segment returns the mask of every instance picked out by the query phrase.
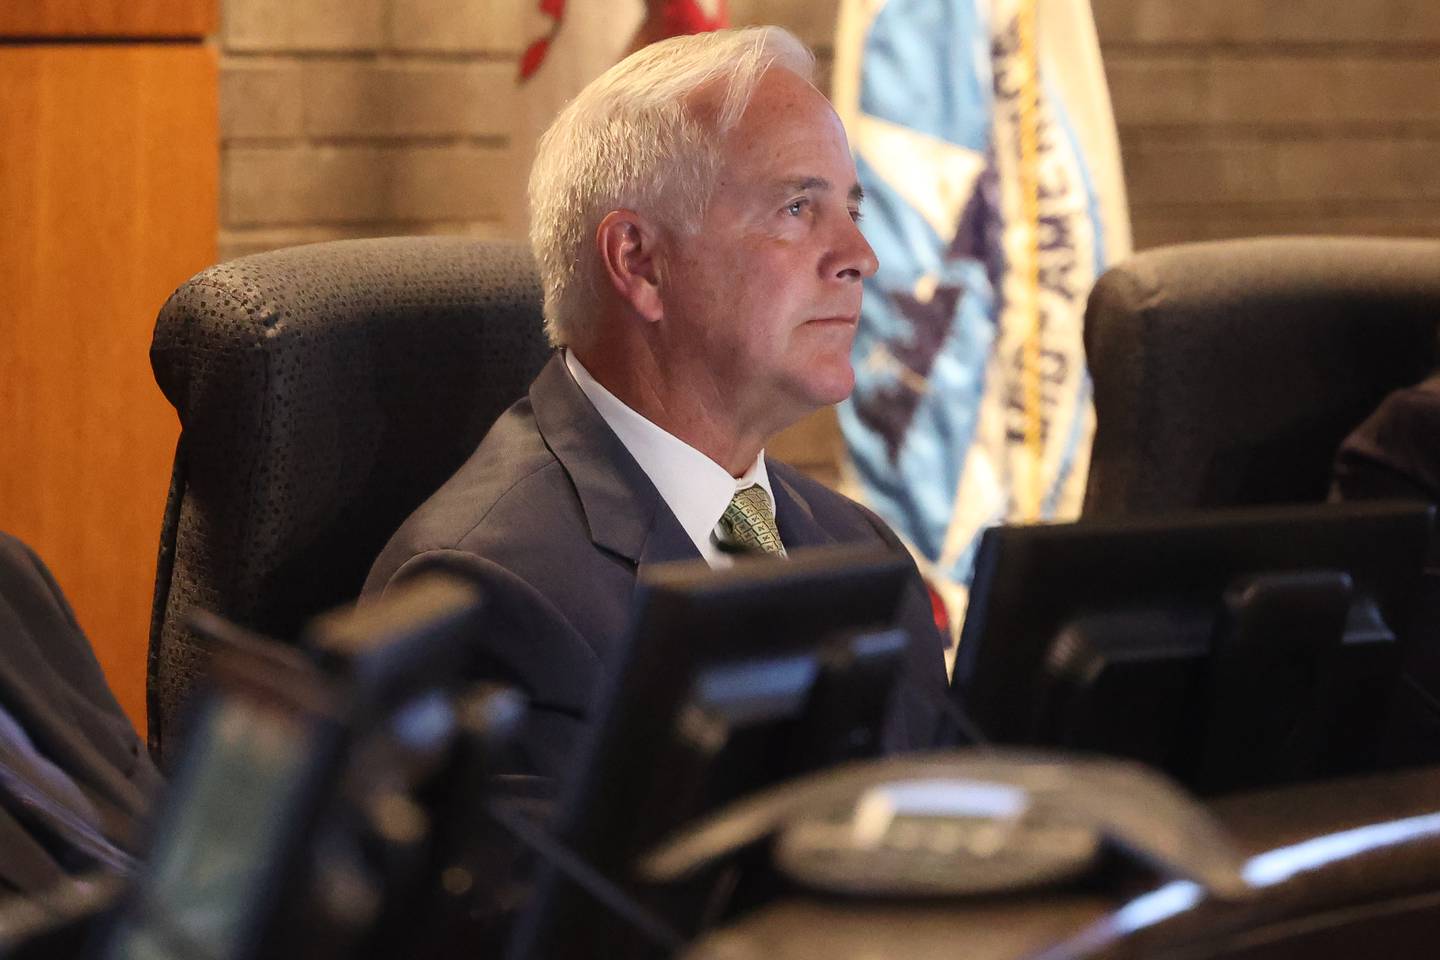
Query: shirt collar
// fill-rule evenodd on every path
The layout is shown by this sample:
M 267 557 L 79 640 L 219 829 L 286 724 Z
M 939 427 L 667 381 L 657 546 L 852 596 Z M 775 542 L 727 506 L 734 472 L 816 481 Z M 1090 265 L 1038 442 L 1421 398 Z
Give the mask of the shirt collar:
M 729 566 L 729 557 L 716 546 L 712 536 L 719 520 L 737 490 L 758 483 L 775 503 L 763 450 L 743 476 L 735 479 L 718 463 L 633 410 L 594 379 L 571 351 L 565 350 L 565 362 L 571 376 L 649 479 L 706 561 L 713 567 Z

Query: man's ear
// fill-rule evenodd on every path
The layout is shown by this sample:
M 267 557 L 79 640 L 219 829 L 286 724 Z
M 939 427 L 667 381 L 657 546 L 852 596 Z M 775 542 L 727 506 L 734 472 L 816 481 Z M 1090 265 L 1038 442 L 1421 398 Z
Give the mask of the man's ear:
M 642 215 L 629 210 L 613 210 L 603 218 L 596 230 L 596 241 L 605 276 L 612 287 L 641 317 L 653 323 L 663 317 L 663 305 L 660 297 L 658 251 L 660 235 L 654 224 Z

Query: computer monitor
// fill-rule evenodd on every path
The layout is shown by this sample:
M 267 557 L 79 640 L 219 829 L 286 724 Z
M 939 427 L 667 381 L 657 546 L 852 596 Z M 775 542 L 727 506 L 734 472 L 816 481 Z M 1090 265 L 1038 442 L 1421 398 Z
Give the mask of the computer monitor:
M 630 873 L 634 860 L 684 823 L 746 793 L 835 762 L 878 754 L 884 727 L 899 705 L 892 702 L 908 638 L 894 623 L 911 568 L 908 559 L 880 549 L 830 548 L 793 553 L 788 560 L 748 559 L 725 571 L 713 571 L 701 561 L 670 565 L 641 580 L 629 640 L 612 671 L 613 682 L 594 708 L 592 732 L 581 751 L 579 771 L 564 796 L 554 834 L 571 852 L 685 936 L 693 932 L 712 888 L 705 879 L 681 891 L 646 890 Z M 645 956 L 654 946 L 555 869 L 542 869 L 534 899 L 512 942 L 511 957 Z
M 1387 713 L 1391 709 L 1433 515 L 1425 504 L 1394 502 L 1248 509 L 991 529 L 982 539 L 952 682 L 953 701 L 995 743 L 1057 746 L 1128 756 L 1161 768 L 1206 794 L 1358 771 L 1374 765 Z

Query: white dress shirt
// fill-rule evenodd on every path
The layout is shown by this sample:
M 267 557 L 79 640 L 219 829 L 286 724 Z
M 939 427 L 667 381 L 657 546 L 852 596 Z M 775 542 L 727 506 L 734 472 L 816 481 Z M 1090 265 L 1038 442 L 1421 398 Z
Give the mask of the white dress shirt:
M 577 384 L 654 485 L 660 495 L 711 568 L 728 568 L 734 560 L 717 546 L 715 538 L 717 523 L 737 490 L 759 483 L 774 504 L 774 496 L 766 468 L 763 449 L 743 476 L 735 479 L 718 463 L 633 410 L 597 382 L 569 350 L 565 351 L 565 364 Z

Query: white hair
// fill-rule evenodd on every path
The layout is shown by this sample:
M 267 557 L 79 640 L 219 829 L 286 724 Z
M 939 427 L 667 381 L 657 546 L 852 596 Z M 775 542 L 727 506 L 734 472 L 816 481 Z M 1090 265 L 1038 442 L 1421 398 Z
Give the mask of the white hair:
M 601 267 L 593 237 L 601 220 L 612 210 L 626 208 L 650 216 L 671 229 L 693 233 L 702 221 L 720 167 L 722 138 L 742 118 L 761 76 L 772 67 L 783 67 L 810 81 L 814 74 L 814 56 L 802 42 L 781 27 L 759 27 L 674 37 L 640 49 L 587 85 L 561 112 L 540 140 L 529 183 L 532 245 L 543 285 L 546 332 L 557 347 L 585 339 L 592 324 Z M 719 109 L 700 117 L 694 94 L 706 87 L 706 104 L 713 84 Z

